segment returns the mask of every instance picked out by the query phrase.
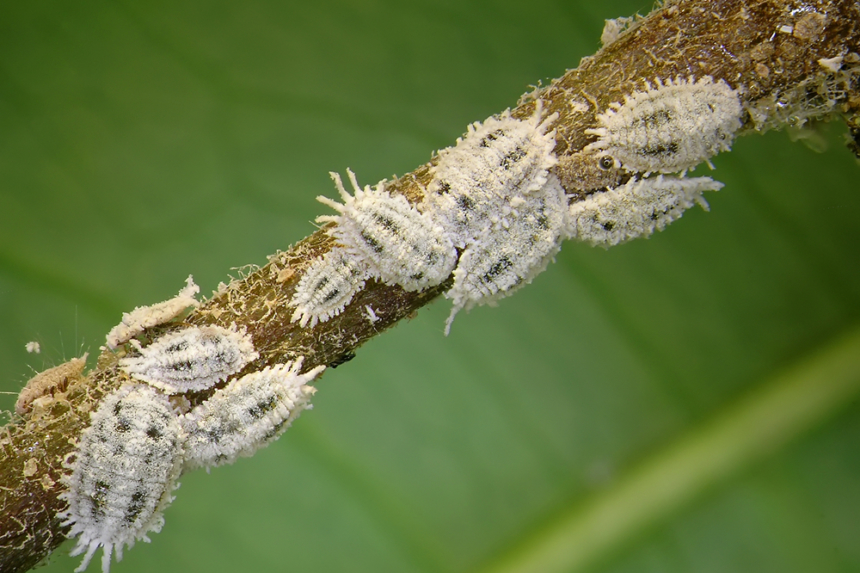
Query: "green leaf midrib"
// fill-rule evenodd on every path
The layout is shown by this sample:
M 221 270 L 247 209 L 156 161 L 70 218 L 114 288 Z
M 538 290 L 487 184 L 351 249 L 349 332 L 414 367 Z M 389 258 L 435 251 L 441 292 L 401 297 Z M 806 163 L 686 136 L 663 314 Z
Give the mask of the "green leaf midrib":
M 743 398 L 727 406 L 699 426 L 687 430 L 679 440 L 646 459 L 604 491 L 581 503 L 576 503 L 533 528 L 532 532 L 479 568 L 480 573 L 568 572 L 582 570 L 638 537 L 643 531 L 694 501 L 702 494 L 761 461 L 834 416 L 860 392 L 860 325 L 855 324 L 852 329 L 803 357 L 785 369 L 757 385 Z

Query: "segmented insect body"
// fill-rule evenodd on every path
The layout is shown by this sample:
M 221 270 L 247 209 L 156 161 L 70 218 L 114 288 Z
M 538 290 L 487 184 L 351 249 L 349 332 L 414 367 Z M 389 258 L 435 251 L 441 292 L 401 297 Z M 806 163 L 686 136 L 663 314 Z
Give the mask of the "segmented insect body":
M 307 406 L 315 389 L 307 384 L 326 368 L 322 365 L 301 375 L 302 358 L 294 362 L 273 366 L 232 381 L 209 399 L 184 416 L 182 423 L 187 433 L 185 466 L 186 470 L 202 467 L 210 467 L 231 463 L 240 456 L 248 456 L 277 438 Z
M 69 383 L 80 378 L 86 365 L 87 353 L 82 357 L 74 359 L 39 373 L 29 380 L 18 396 L 15 407 L 16 413 L 23 416 L 31 410 L 34 401 L 48 394 L 65 391 Z
M 163 524 L 162 512 L 172 500 L 171 492 L 181 469 L 182 455 L 182 429 L 165 396 L 147 385 L 131 385 L 123 387 L 105 398 L 92 416 L 90 427 L 83 432 L 73 463 L 71 475 L 65 478 L 70 490 L 61 496 L 69 502 L 62 525 L 71 525 L 69 537 L 80 537 L 71 555 L 78 555 L 86 551 L 83 561 L 76 571 L 84 571 L 99 547 L 103 548 L 102 570 L 108 573 L 114 550 L 119 561 L 125 546 L 133 546 L 136 540 L 149 541 L 147 533 L 160 531 Z
M 259 356 L 247 334 L 217 326 L 193 326 L 161 337 L 148 346 L 140 349 L 140 356 L 127 357 L 120 360 L 120 367 L 134 378 L 148 383 L 170 394 L 205 390 L 239 371 Z
M 662 230 L 667 225 L 680 217 L 686 209 L 698 204 L 707 210 L 708 206 L 702 195 L 704 191 L 717 191 L 724 185 L 707 177 L 681 178 L 661 175 L 641 180 L 632 180 L 620 187 L 591 195 L 587 199 L 573 203 L 569 209 L 566 234 L 570 238 L 608 247 L 639 237 L 648 236 L 656 230 Z
M 741 103 L 738 93 L 721 80 L 715 82 L 708 76 L 696 82 L 693 78 L 662 81 L 658 79 L 655 86 L 646 83 L 646 90 L 626 96 L 624 103 L 613 103 L 608 110 L 597 116 L 598 127 L 584 131 L 598 136 L 598 140 L 586 147 L 584 151 L 599 151 L 620 161 L 622 166 L 629 171 L 648 173 L 652 172 L 671 173 L 692 168 L 721 151 L 729 150 L 736 131 L 741 125 Z
M 369 274 L 380 278 L 383 282 L 399 285 L 408 291 L 415 291 L 439 284 L 449 276 L 456 263 L 456 251 L 441 227 L 435 223 L 430 216 L 423 214 L 400 195 L 393 195 L 384 190 L 382 183 L 373 190 L 368 186 L 361 190 L 352 171 L 346 170 L 355 192 L 354 198 L 345 190 L 339 174 L 330 173 L 345 204 L 341 204 L 324 197 L 318 197 L 319 201 L 341 212 L 339 216 L 319 216 L 317 222 L 333 222 L 337 224 L 329 231 L 336 239 L 359 258 L 367 262 Z
M 180 290 L 177 296 L 165 301 L 154 305 L 135 308 L 131 313 L 123 313 L 122 321 L 109 332 L 106 340 L 109 348 L 114 349 L 130 340 L 147 329 L 170 321 L 182 314 L 190 307 L 195 307 L 200 305 L 194 296 L 199 292 L 199 287 L 193 281 L 190 275 L 186 280 L 186 287 Z
M 308 267 L 299 282 L 290 304 L 296 308 L 291 318 L 293 322 L 298 321 L 303 328 L 307 325 L 313 327 L 319 322 L 324 322 L 341 313 L 357 292 L 364 286 L 368 273 L 366 264 L 344 248 L 335 247 Z
M 456 247 L 463 248 L 477 240 L 488 226 L 503 227 L 510 225 L 511 208 L 509 202 L 511 198 L 539 190 L 547 181 L 548 169 L 556 164 L 554 132 L 547 132 L 548 126 L 558 117 L 554 114 L 541 121 L 541 108 L 539 104 L 534 115 L 528 120 L 514 119 L 508 110 L 498 118 L 492 117 L 481 123 L 470 125 L 464 138 L 459 139 L 455 146 L 439 152 L 439 162 L 433 169 L 434 178 L 429 187 L 425 200 L 426 209 L 438 220 Z
M 477 241 L 464 250 L 454 274 L 455 283 L 445 296 L 453 300 L 454 306 L 446 324 L 445 334 L 449 332 L 453 319 L 460 309 L 469 309 L 477 305 L 492 304 L 528 283 L 544 269 L 559 249 L 566 219 L 567 201 L 563 189 L 555 176 L 551 176 L 539 191 L 512 200 L 511 204 L 515 212 L 514 223 L 504 233 L 489 229 L 483 240 Z

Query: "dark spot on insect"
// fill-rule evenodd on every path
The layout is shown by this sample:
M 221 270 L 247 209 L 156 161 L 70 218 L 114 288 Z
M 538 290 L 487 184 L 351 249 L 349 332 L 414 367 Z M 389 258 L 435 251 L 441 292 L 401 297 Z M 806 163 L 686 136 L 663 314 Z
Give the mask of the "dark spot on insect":
M 315 291 L 319 291 L 327 285 L 329 281 L 329 277 L 322 277 L 317 283 L 314 288 Z
M 278 435 L 283 428 L 288 422 L 288 419 L 285 419 L 280 422 L 274 425 L 272 429 L 263 436 L 263 441 L 266 441 Z
M 171 363 L 170 368 L 171 369 L 177 372 L 188 372 L 194 370 L 194 363 L 188 360 L 184 360 Z
M 521 148 L 516 148 L 516 149 L 504 156 L 500 163 L 501 167 L 506 170 L 526 156 L 526 151 Z
M 541 214 L 536 218 L 536 222 L 539 229 L 544 230 L 544 231 L 549 229 L 549 222 L 548 217 L 542 211 Z
M 475 208 L 475 203 L 472 199 L 464 195 L 462 195 L 457 198 L 457 203 L 460 208 L 464 210 L 471 210 Z
M 259 419 L 276 407 L 277 401 L 275 396 L 271 396 L 266 399 L 258 401 L 256 405 L 247 409 L 248 414 L 255 419 Z
M 124 517 L 125 523 L 132 524 L 136 520 L 145 508 L 146 497 L 146 492 L 138 489 L 131 497 L 129 505 L 126 510 Z
M 507 256 L 503 256 L 483 275 L 482 280 L 484 282 L 491 282 L 495 278 L 505 271 L 511 268 L 513 264 Z
M 659 110 L 652 114 L 646 115 L 639 120 L 644 127 L 648 128 L 656 128 L 671 122 L 673 118 L 671 114 L 668 110 Z
M 130 430 L 131 428 L 130 422 L 126 418 L 122 418 L 118 420 L 115 426 L 115 431 L 120 433 L 124 433 Z
M 122 411 L 123 405 L 122 401 L 118 401 L 115 405 L 113 409 L 113 413 L 115 416 L 119 416 L 120 412 Z
M 374 220 L 378 222 L 382 227 L 390 231 L 396 235 L 399 231 L 399 226 L 391 218 L 381 215 L 377 213 L 373 215 Z
M 104 518 L 104 508 L 108 494 L 109 494 L 111 489 L 110 484 L 102 481 L 97 481 L 95 484 L 95 490 L 93 494 L 90 498 L 92 507 L 93 514 L 99 518 Z
M 150 426 L 146 431 L 146 435 L 150 438 L 153 439 L 157 439 L 162 437 L 162 433 L 161 432 L 158 428 L 154 426 Z
M 659 145 L 649 146 L 641 148 L 641 154 L 651 156 L 670 156 L 676 154 L 680 148 L 677 142 L 672 142 L 666 145 Z
M 183 340 L 170 344 L 164 351 L 168 353 L 173 353 L 182 351 L 188 349 L 188 342 Z
M 328 367 L 335 368 L 355 358 L 356 354 L 352 351 L 348 351 L 337 358 L 332 362 L 328 363 Z
M 425 275 L 425 273 L 421 272 L 418 273 L 410 275 L 410 278 L 414 280 L 418 280 L 422 279 Z
M 446 194 L 450 191 L 450 184 L 447 184 L 449 183 L 443 181 L 439 181 L 436 191 L 437 193 L 441 195 Z
M 497 129 L 484 137 L 480 143 L 480 147 L 489 147 L 489 142 L 497 140 L 499 136 L 504 135 L 504 131 L 500 129 Z
M 340 294 L 340 290 L 338 289 L 334 289 L 330 291 L 322 298 L 322 303 L 327 303 L 333 300 L 339 296 Z
M 608 156 L 603 156 L 599 159 L 598 166 L 602 169 L 607 170 L 611 169 L 614 165 L 614 161 L 612 157 Z
M 384 250 L 383 246 L 371 235 L 366 231 L 362 231 L 360 234 L 361 237 L 370 248 L 376 253 L 381 254 Z
M 601 223 L 602 228 L 607 231 L 611 231 L 615 226 L 615 222 L 613 221 L 608 221 Z

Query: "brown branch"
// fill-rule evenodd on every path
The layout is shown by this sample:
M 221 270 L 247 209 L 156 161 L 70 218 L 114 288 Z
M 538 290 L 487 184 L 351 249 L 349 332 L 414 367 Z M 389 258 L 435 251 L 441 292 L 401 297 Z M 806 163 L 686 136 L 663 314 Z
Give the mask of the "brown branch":
M 860 70 L 860 6 L 852 0 L 795 3 L 788 1 L 699 0 L 666 5 L 634 23 L 615 40 L 550 85 L 526 95 L 513 112 L 515 117 L 530 117 L 539 99 L 546 110 L 558 113 L 556 154 L 561 158 L 559 174 L 575 201 L 607 183 L 591 182 L 575 161 L 575 154 L 594 139 L 583 131 L 595 124 L 595 115 L 649 81 L 681 77 L 721 79 L 740 92 L 746 110 L 745 132 L 761 131 L 836 114 L 844 116 L 856 138 L 860 138 L 860 99 L 857 80 Z M 409 316 L 450 287 L 451 281 L 416 294 L 371 280 L 339 316 L 308 329 L 290 320 L 293 310 L 289 304 L 298 281 L 311 261 L 331 248 L 333 240 L 321 229 L 288 250 L 271 256 L 267 265 L 226 286 L 182 321 L 150 329 L 144 334 L 151 339 L 187 324 L 246 327 L 261 357 L 245 369 L 249 372 L 304 355 L 306 368 L 321 365 L 337 366 L 352 358 L 361 344 Z M 0 466 L 0 571 L 9 572 L 27 571 L 66 539 L 57 514 L 66 506 L 57 496 L 65 490 L 59 478 L 67 471 L 63 464 L 101 397 L 129 378 L 116 367 L 120 352 L 102 351 L 96 368 L 84 377 L 73 372 L 39 396 L 28 396 L 28 410 L 2 430 Z M 430 179 L 430 163 L 395 181 L 389 189 L 404 194 L 410 201 L 419 202 Z M 841 57 L 842 71 L 827 68 L 827 63 Z M 370 322 L 364 307 L 371 306 L 380 320 Z M 208 397 L 200 393 L 193 402 Z

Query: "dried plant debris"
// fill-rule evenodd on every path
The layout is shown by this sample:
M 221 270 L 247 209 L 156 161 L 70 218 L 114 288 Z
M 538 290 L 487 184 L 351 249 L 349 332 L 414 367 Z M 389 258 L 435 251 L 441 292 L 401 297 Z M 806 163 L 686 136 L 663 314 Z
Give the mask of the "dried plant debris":
M 324 322 L 341 313 L 356 293 L 362 289 L 368 276 L 368 270 L 365 262 L 356 258 L 354 254 L 342 247 L 335 247 L 323 256 L 315 260 L 305 271 L 289 304 L 296 308 L 291 318 L 292 322 L 299 321 L 300 326 L 314 327 L 318 322 Z
M 303 358 L 294 362 L 273 366 L 232 381 L 208 400 L 197 407 L 182 418 L 182 423 L 187 433 L 185 465 L 186 470 L 204 467 L 208 469 L 215 466 L 232 463 L 240 456 L 251 456 L 258 449 L 278 438 L 308 404 L 316 389 L 307 385 L 326 368 L 322 365 L 300 375 Z
M 471 124 L 464 138 L 459 139 L 454 147 L 440 151 L 438 164 L 433 168 L 433 178 L 425 198 L 425 208 L 444 229 L 455 247 L 463 248 L 479 239 L 487 227 L 505 227 L 510 224 L 510 199 L 541 189 L 546 182 L 549 168 L 556 164 L 554 132 L 548 130 L 551 123 L 558 117 L 554 114 L 542 120 L 542 106 L 538 103 L 534 115 L 526 120 L 519 120 L 511 116 L 509 111 L 480 123 Z
M 472 308 L 477 305 L 492 304 L 532 281 L 534 277 L 544 270 L 559 249 L 566 220 L 567 200 L 563 189 L 555 176 L 550 176 L 542 188 L 535 192 L 513 198 L 510 202 L 513 211 L 512 224 L 504 230 L 487 229 L 483 236 L 464 250 L 454 274 L 454 284 L 445 296 L 453 300 L 452 311 L 446 323 L 445 334 L 449 333 L 453 320 L 459 310 Z
M 388 284 L 396 284 L 408 291 L 416 291 L 440 284 L 450 275 L 456 263 L 456 251 L 441 227 L 428 215 L 422 213 L 408 202 L 403 195 L 392 195 L 384 190 L 384 181 L 373 190 L 368 186 L 360 188 L 353 172 L 346 170 L 356 195 L 351 196 L 345 189 L 339 175 L 330 173 L 344 202 L 340 204 L 325 197 L 318 197 L 319 201 L 340 212 L 339 216 L 319 216 L 316 221 L 336 223 L 328 232 L 357 257 L 366 262 L 369 274 Z
M 169 394 L 182 393 L 207 389 L 237 372 L 259 356 L 250 338 L 246 333 L 217 326 L 191 326 L 159 338 L 147 347 L 140 348 L 138 356 L 129 356 L 120 360 L 120 368 L 134 378 L 148 383 Z
M 115 349 L 151 327 L 166 323 L 180 316 L 190 307 L 197 307 L 199 303 L 194 296 L 199 293 L 199 287 L 193 282 L 193 277 L 189 275 L 186 281 L 186 286 L 174 297 L 166 301 L 149 306 L 138 307 L 129 313 L 124 313 L 121 323 L 114 327 L 107 335 L 107 346 L 111 349 Z
M 834 69 L 837 60 L 833 59 L 827 61 L 828 66 L 822 65 L 821 73 L 811 75 L 801 82 L 781 92 L 771 94 L 747 104 L 746 109 L 752 121 L 752 125 L 756 131 L 762 132 L 772 129 L 781 129 L 787 127 L 800 128 L 810 121 L 825 117 L 842 105 L 848 103 L 860 90 L 860 56 L 853 52 L 841 56 L 838 68 Z
M 566 233 L 569 238 L 607 247 L 640 237 L 646 237 L 656 230 L 662 230 L 667 225 L 681 216 L 685 210 L 697 203 L 707 210 L 708 206 L 703 197 L 703 192 L 719 190 L 724 185 L 707 177 L 683 178 L 660 176 L 640 180 L 632 180 L 620 187 L 595 194 L 584 200 L 571 204 L 569 211 Z
M 68 537 L 80 537 L 71 555 L 86 553 L 77 572 L 85 570 L 99 546 L 103 549 L 102 570 L 109 573 L 112 552 L 121 560 L 124 546 L 132 547 L 137 540 L 149 541 L 147 533 L 160 531 L 164 521 L 161 513 L 172 500 L 171 493 L 181 469 L 182 453 L 182 429 L 166 397 L 152 387 L 134 384 L 123 387 L 106 397 L 92 416 L 90 427 L 84 431 L 70 467 L 73 473 L 63 479 L 70 489 L 60 497 L 68 501 L 69 507 L 62 515 L 64 525 L 71 525 Z
M 39 373 L 29 380 L 19 394 L 15 407 L 16 414 L 23 416 L 31 410 L 33 402 L 41 397 L 65 391 L 71 381 L 81 378 L 86 363 L 87 353 L 83 356 L 69 361 Z
M 678 78 L 666 80 L 657 79 L 653 86 L 646 82 L 645 89 L 626 96 L 624 103 L 612 103 L 609 109 L 597 116 L 598 128 L 586 129 L 586 133 L 598 136 L 597 141 L 587 146 L 584 151 L 600 152 L 619 161 L 626 170 L 648 174 L 652 172 L 672 173 L 692 168 L 721 151 L 729 150 L 736 131 L 741 127 L 741 103 L 738 92 L 721 80 L 715 81 L 708 76 L 699 80 Z

